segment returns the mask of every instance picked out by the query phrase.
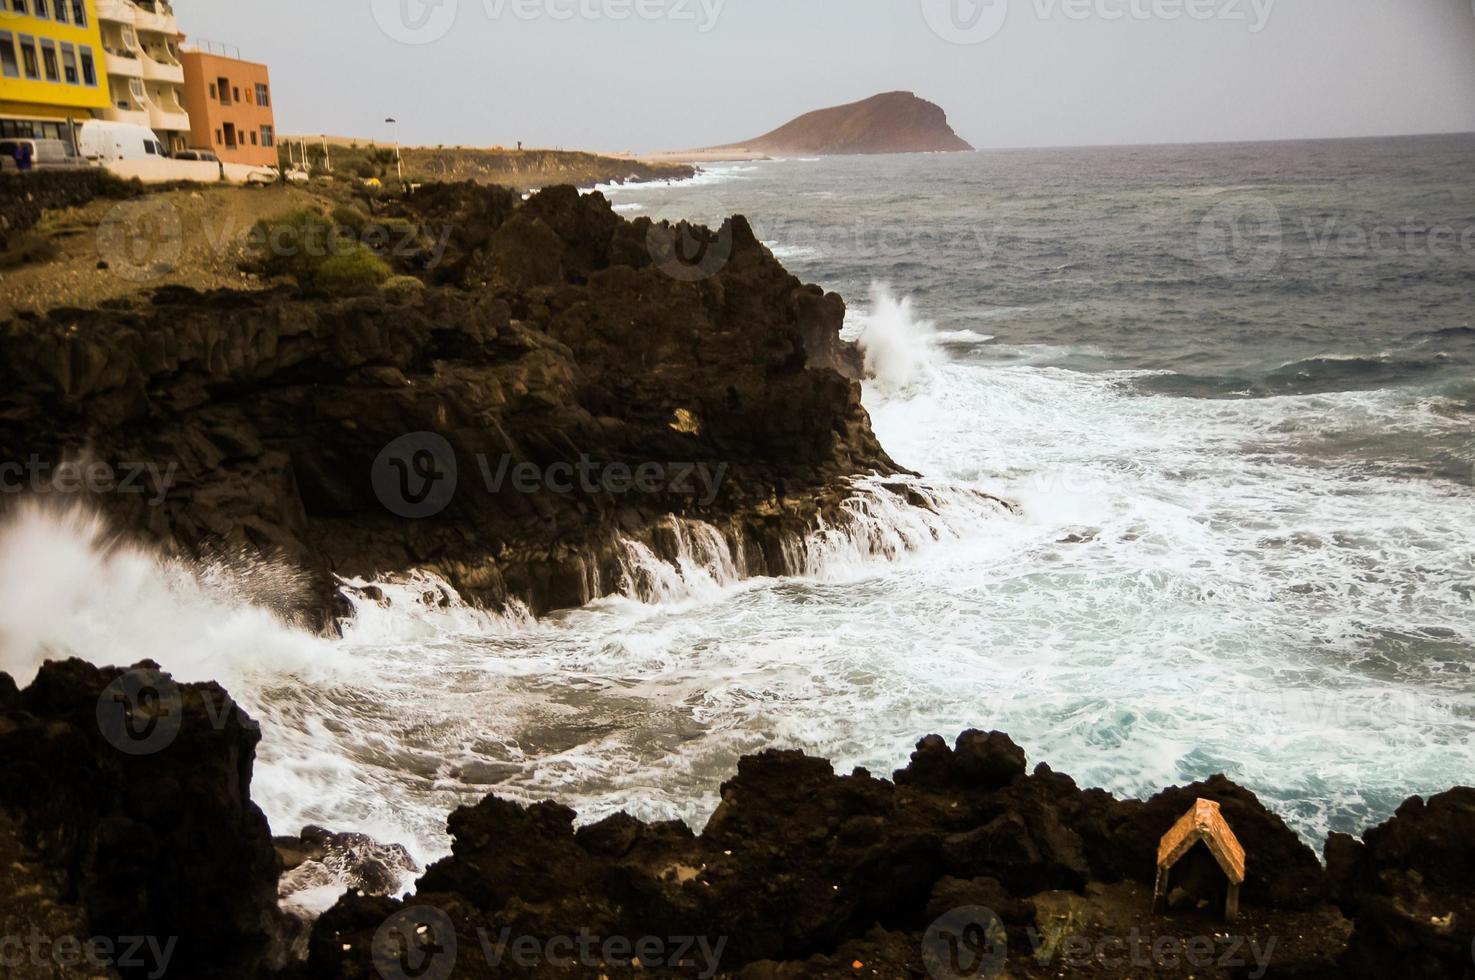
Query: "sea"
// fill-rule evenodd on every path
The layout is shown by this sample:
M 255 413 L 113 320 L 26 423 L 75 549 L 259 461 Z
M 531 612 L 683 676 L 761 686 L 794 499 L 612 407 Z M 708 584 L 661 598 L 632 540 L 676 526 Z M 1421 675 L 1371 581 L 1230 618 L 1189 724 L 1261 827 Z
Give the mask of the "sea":
M 681 527 L 690 549 L 671 565 L 632 544 L 626 593 L 543 618 L 421 603 L 442 585 L 421 574 L 383 584 L 391 605 L 362 601 L 340 639 L 290 629 L 221 568 L 201 569 L 106 545 L 107 529 L 85 515 L 38 511 L 6 528 L 0 553 L 0 633 L 8 638 L 3 666 L 25 684 L 44 651 L 120 663 L 151 656 L 183 680 L 220 679 L 264 728 L 252 793 L 280 834 L 314 823 L 407 845 L 422 863 L 447 853 L 446 813 L 490 793 L 525 801 L 558 799 L 590 822 L 618 811 L 702 826 L 742 754 L 789 747 L 883 774 L 904 765 L 920 736 L 998 729 L 1078 783 L 1136 797 L 1221 772 L 1253 791 L 1316 848 L 1329 831 L 1359 832 L 1388 818 L 1403 799 L 1475 780 L 1475 167 L 1475 135 L 1349 141 L 990 151 L 962 154 L 775 160 L 707 167 L 692 181 L 599 188 L 624 216 L 716 222 L 739 212 L 792 273 L 847 298 L 846 334 L 866 352 L 865 403 L 884 448 L 940 503 L 933 514 L 864 484 L 862 532 L 816 534 L 798 577 L 745 579 L 707 527 Z M 972 489 L 1011 500 L 1017 513 L 970 505 Z M 326 906 L 334 891 L 297 898 Z

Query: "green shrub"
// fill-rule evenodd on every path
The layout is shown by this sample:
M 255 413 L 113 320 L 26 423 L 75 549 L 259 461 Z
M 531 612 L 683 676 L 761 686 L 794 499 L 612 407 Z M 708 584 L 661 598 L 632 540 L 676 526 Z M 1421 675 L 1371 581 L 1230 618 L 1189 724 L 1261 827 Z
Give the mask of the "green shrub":
M 332 220 L 339 225 L 346 227 L 355 232 L 362 232 L 370 219 L 357 209 L 346 205 L 341 205 L 332 210 Z
M 405 300 L 423 292 L 426 288 L 424 282 L 414 276 L 404 275 L 396 275 L 386 281 L 381 288 L 385 292 L 396 299 Z
M 355 243 L 350 247 L 325 259 L 316 269 L 315 284 L 326 291 L 340 295 L 362 294 L 373 291 L 391 277 L 391 269 L 386 263 L 365 246 Z
M 352 294 L 370 291 L 389 278 L 392 269 L 356 237 L 354 229 L 338 221 L 310 208 L 303 208 L 257 222 L 251 239 L 262 273 L 269 275 L 292 275 L 303 288 L 316 288 L 339 294 Z

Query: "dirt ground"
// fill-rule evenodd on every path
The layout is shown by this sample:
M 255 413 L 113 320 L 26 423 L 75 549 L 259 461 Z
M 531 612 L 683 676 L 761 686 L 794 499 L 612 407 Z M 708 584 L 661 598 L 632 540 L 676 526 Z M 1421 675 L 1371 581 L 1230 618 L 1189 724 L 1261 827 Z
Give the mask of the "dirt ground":
M 203 290 L 219 288 L 254 289 L 265 284 L 239 267 L 246 256 L 245 239 L 258 219 L 302 207 L 336 203 L 310 191 L 284 184 L 169 191 L 124 201 L 98 199 L 83 207 L 47 213 L 31 234 L 55 250 L 51 258 L 0 270 L 0 321 L 23 310 L 42 311 L 67 307 L 91 307 L 165 285 L 186 285 Z
M 1245 906 L 1238 920 L 1228 923 L 1209 911 L 1158 917 L 1151 914 L 1152 888 L 1130 882 L 1105 886 L 1090 884 L 1084 897 L 1071 892 L 1053 892 L 1035 896 L 1036 930 L 1019 950 L 1011 939 L 1006 977 L 1183 978 L 1260 977 L 1271 971 L 1294 970 L 1303 976 L 1332 970 L 1349 937 L 1352 925 L 1328 904 L 1302 912 L 1274 912 Z

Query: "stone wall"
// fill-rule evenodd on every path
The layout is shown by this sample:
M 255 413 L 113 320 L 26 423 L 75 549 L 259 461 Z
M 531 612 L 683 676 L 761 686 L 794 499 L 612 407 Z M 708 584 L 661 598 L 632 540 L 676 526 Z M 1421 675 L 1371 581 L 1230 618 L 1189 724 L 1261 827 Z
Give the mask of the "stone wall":
M 14 233 L 27 230 L 36 224 L 43 211 L 84 205 L 99 196 L 103 196 L 116 186 L 116 180 L 100 169 L 88 168 L 75 170 L 40 170 L 27 173 L 0 173 L 0 252 L 8 247 L 8 237 Z

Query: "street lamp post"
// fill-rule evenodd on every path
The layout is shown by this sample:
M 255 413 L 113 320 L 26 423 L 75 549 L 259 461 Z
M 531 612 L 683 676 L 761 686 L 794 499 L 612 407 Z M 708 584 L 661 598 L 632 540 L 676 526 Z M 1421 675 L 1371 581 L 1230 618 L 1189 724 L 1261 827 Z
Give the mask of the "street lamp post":
M 393 118 L 388 118 L 384 121 L 395 126 L 395 140 L 396 152 L 397 172 L 399 181 L 403 184 L 403 174 L 402 155 L 400 141 L 399 125 L 397 119 Z

